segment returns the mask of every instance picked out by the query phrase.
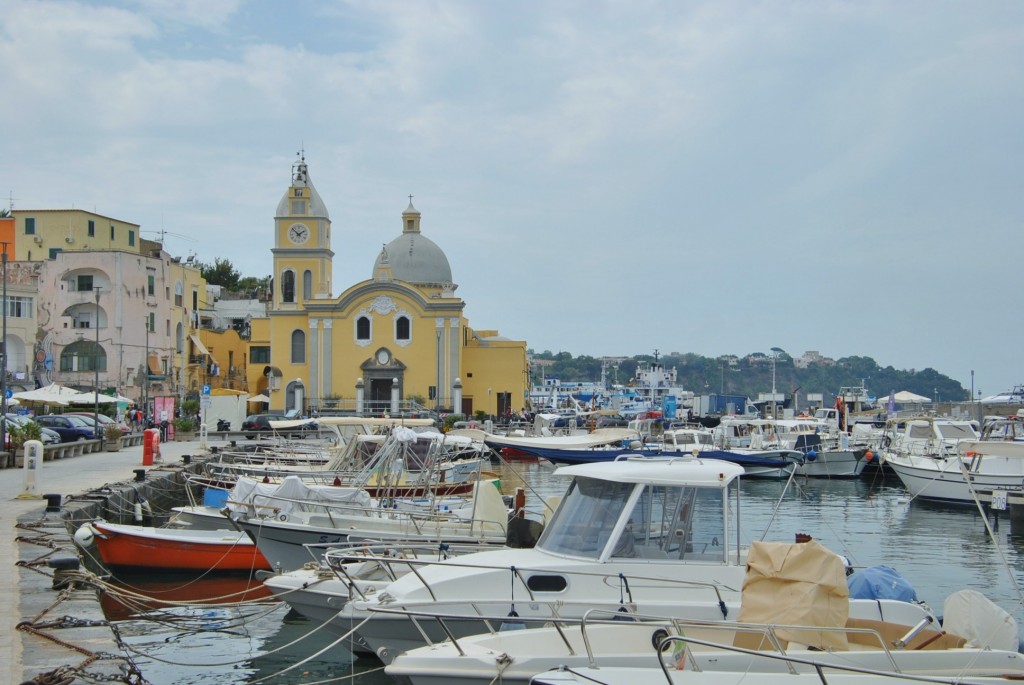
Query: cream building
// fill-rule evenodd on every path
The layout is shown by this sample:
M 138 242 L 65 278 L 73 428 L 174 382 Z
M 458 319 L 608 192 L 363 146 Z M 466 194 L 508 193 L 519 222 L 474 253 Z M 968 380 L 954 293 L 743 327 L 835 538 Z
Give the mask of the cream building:
M 310 179 L 304 157 L 294 165 L 291 184 L 278 205 L 274 223 L 273 268 L 275 287 L 266 327 L 252 321 L 250 389 L 268 390 L 273 410 L 297 409 L 301 413 L 337 411 L 367 414 L 414 410 L 419 407 L 471 414 L 478 411 L 498 415 L 523 409 L 528 385 L 526 342 L 505 339 L 495 331 L 475 331 L 463 315 L 465 302 L 457 296 L 451 268 L 443 250 L 421 232 L 421 213 L 410 203 L 401 216 L 401 233 L 383 248 L 372 267 L 370 278 L 347 287 L 338 297 L 333 296 L 331 220 L 326 206 Z M 269 347 L 270 361 L 261 371 L 255 367 Z
M 28 366 L 28 387 L 54 382 L 90 391 L 98 380 L 101 391 L 111 391 L 134 400 L 166 396 L 182 399 L 198 390 L 201 369 L 207 365 L 198 334 L 199 310 L 206 306 L 206 287 L 198 269 L 166 253 L 160 243 L 141 239 L 138 225 L 90 212 L 73 210 L 15 210 L 14 249 L 19 268 L 33 272 L 34 283 L 26 276 L 21 284 L 8 279 L 9 288 L 20 288 L 17 295 L 8 290 L 9 308 L 18 305 L 11 297 L 35 298 L 35 329 L 23 333 L 8 331 L 9 371 L 21 368 L 23 356 Z

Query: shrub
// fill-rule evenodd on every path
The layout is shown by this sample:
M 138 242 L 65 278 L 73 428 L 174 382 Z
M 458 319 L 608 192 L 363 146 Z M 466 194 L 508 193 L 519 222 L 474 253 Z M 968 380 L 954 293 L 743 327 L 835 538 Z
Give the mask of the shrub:
M 122 432 L 118 424 L 114 423 L 110 423 L 105 425 L 103 432 L 104 439 L 110 442 L 120 440 L 122 436 Z
M 10 421 L 7 421 L 6 427 L 10 437 L 11 448 L 13 452 L 17 452 L 29 440 L 41 440 L 42 436 L 41 426 L 37 423 L 33 421 L 27 421 L 22 427 Z
M 194 432 L 196 429 L 195 421 L 190 417 L 177 417 L 172 422 L 176 432 L 181 432 L 185 433 L 190 432 Z

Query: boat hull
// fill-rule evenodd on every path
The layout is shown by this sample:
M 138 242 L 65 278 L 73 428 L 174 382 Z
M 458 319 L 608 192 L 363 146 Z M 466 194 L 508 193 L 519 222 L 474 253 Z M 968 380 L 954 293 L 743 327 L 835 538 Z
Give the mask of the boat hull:
M 868 463 L 865 459 L 866 448 L 858 450 L 824 450 L 818 453 L 814 459 L 806 458 L 804 462 L 796 467 L 797 475 L 815 478 L 859 478 Z
M 95 539 L 100 558 L 106 566 L 113 568 L 139 568 L 194 572 L 219 571 L 248 572 L 256 570 L 269 570 L 270 566 L 265 557 L 244 533 L 232 530 L 204 531 L 161 529 L 94 522 L 90 524 L 97 533 Z

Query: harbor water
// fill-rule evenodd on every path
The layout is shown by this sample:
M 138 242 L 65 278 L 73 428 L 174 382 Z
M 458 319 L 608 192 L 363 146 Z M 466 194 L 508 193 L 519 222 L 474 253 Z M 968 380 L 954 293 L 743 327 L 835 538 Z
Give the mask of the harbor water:
M 977 589 L 1024 624 L 1019 587 L 1024 580 L 1024 536 L 1014 536 L 1008 519 L 986 520 L 976 508 L 936 506 L 922 501 L 910 501 L 897 478 L 878 475 L 855 480 L 745 481 L 742 486 L 742 533 L 745 543 L 755 540 L 792 541 L 796 533 L 806 533 L 848 559 L 856 569 L 881 564 L 895 568 L 913 584 L 919 597 L 941 615 L 945 596 L 960 589 Z M 390 683 L 379 662 L 370 658 L 356 659 L 337 638 L 282 604 L 266 601 L 187 605 L 189 597 L 239 599 L 248 581 L 244 578 L 203 578 L 198 580 L 151 576 L 122 579 L 122 584 L 136 593 L 164 600 L 161 605 L 104 607 L 145 678 L 156 685 L 265 684 L 347 682 L 370 684 Z M 545 462 L 504 465 L 498 470 L 505 493 L 526 486 L 530 508 L 547 496 L 563 492 L 567 481 L 552 477 L 554 466 Z

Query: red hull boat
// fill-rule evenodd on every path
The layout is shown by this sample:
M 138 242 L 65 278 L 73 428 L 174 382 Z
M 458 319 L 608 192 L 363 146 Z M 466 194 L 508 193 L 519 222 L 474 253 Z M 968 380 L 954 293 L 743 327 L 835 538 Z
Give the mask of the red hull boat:
M 256 546 L 244 532 L 233 530 L 199 530 L 145 527 L 114 524 L 103 521 L 94 521 L 83 526 L 76 534 L 76 539 L 85 546 L 94 541 L 103 564 L 112 568 L 158 568 L 165 571 L 241 571 L 270 570 L 271 566 Z

